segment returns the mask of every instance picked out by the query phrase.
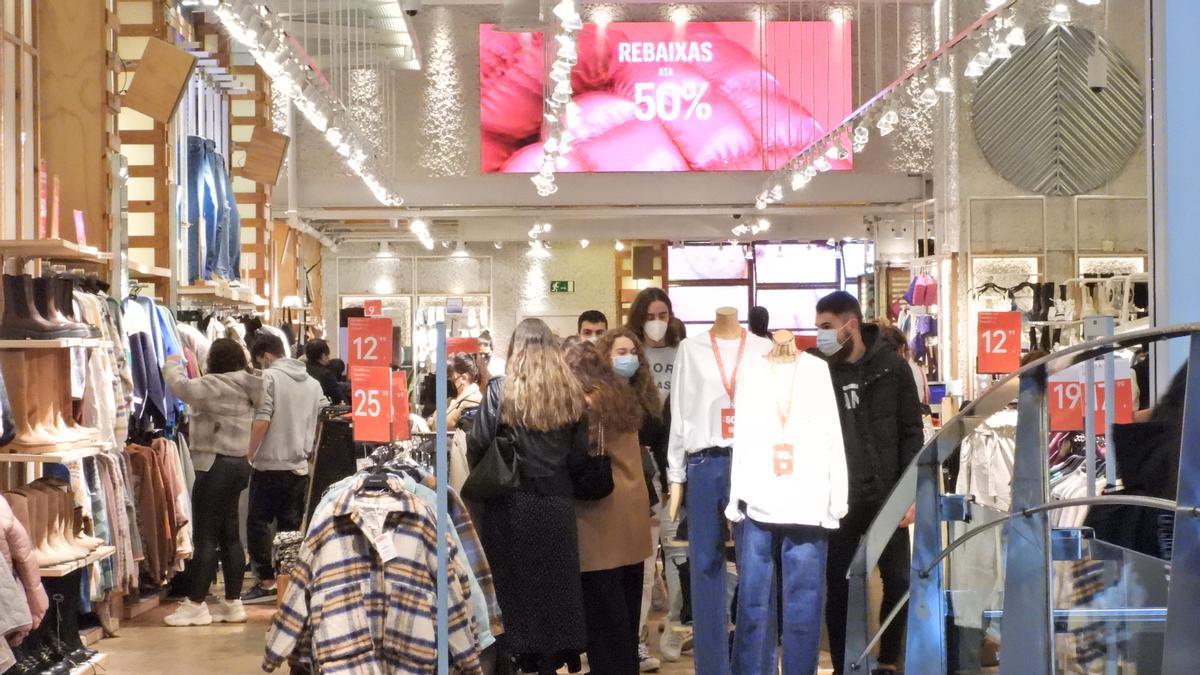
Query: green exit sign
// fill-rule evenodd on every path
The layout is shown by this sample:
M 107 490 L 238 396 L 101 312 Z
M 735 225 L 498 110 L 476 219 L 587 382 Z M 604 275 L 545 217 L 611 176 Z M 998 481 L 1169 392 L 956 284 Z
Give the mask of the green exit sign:
M 575 285 L 573 281 L 559 280 L 552 280 L 550 283 L 550 293 L 573 293 L 575 289 Z

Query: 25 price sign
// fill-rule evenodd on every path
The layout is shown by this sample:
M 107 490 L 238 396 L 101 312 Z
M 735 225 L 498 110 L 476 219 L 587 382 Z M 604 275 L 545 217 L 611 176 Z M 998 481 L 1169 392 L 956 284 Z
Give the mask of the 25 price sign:
M 391 367 L 393 347 L 392 340 L 392 320 L 387 318 L 367 318 L 353 317 L 348 320 L 348 366 Z
M 1021 324 L 1021 312 L 980 312 L 978 319 L 978 372 L 982 374 L 1008 374 L 1020 368 L 1021 348 L 1020 338 Z
M 353 437 L 355 441 L 370 442 L 391 442 L 392 398 L 393 393 L 391 372 L 389 368 L 385 367 L 351 366 L 349 370 L 351 385 L 351 407 L 354 424 Z

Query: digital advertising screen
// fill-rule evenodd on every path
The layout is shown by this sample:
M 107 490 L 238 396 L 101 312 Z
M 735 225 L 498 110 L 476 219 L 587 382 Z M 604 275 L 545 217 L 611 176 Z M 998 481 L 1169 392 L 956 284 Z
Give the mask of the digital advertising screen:
M 581 111 L 577 121 L 567 129 L 576 138 L 560 172 L 640 172 L 757 171 L 777 168 L 842 121 L 852 110 L 851 26 L 849 22 L 809 21 L 756 23 L 750 22 L 655 22 L 587 24 L 577 36 L 578 62 L 572 72 L 573 101 Z M 545 62 L 555 56 L 543 34 L 500 32 L 487 24 L 480 26 L 480 88 L 481 162 L 484 173 L 535 173 L 541 167 Z M 851 169 L 852 160 L 832 161 L 835 170 Z

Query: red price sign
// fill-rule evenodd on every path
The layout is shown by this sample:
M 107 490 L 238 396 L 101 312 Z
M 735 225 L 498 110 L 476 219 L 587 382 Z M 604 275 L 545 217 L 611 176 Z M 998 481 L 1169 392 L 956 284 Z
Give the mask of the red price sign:
M 1020 333 L 1022 316 L 1020 312 L 980 312 L 978 319 L 977 371 L 982 374 L 1005 374 L 1013 372 L 1020 367 L 1021 351 Z
M 409 421 L 409 405 L 406 373 L 402 371 L 392 371 L 392 378 L 393 433 L 393 440 L 409 440 L 411 436 Z
M 370 318 L 350 317 L 348 321 L 348 337 L 347 342 L 349 366 L 369 366 L 390 368 L 392 359 L 392 320 L 385 318 Z
M 478 338 L 464 337 L 451 337 L 447 339 L 447 354 L 466 353 L 471 354 L 480 352 L 480 344 Z
M 378 299 L 364 301 L 364 312 L 366 317 L 378 317 L 382 316 L 382 300 Z
M 390 442 L 392 403 L 391 369 L 384 367 L 352 366 L 349 371 L 351 386 L 351 400 L 354 425 L 353 436 L 354 441 Z
M 1083 431 L 1085 427 L 1084 415 L 1086 396 L 1085 371 L 1080 367 L 1074 367 L 1050 378 L 1048 385 L 1048 399 L 1050 431 Z M 1116 398 L 1115 402 L 1116 424 L 1127 424 L 1133 421 L 1132 381 L 1126 364 L 1118 363 L 1115 373 Z M 1105 412 L 1106 392 L 1102 364 L 1095 364 L 1095 379 L 1096 383 L 1094 413 L 1096 429 L 1103 435 L 1106 422 Z

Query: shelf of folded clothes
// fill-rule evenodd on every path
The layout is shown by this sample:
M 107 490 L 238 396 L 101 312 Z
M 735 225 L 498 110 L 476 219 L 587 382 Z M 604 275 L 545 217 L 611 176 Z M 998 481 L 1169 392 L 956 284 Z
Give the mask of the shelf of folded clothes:
M 116 552 L 115 546 L 102 545 L 85 557 L 55 565 L 40 568 L 41 577 L 63 577 L 77 570 L 110 557 Z
M 0 349 L 49 349 L 83 347 L 98 347 L 102 344 L 100 338 L 53 338 L 51 339 L 6 339 L 0 340 Z
M 30 446 L 13 443 L 0 449 L 0 463 L 9 462 L 30 462 L 57 463 L 61 464 L 95 456 L 105 449 L 105 444 L 90 441 L 85 444 L 66 442 L 56 443 L 58 444 Z
M 52 260 L 66 260 L 100 262 L 105 262 L 111 259 L 111 255 L 101 251 L 97 247 L 82 245 L 62 239 L 29 239 L 27 240 L 0 240 L 0 253 L 6 257 L 37 258 Z

